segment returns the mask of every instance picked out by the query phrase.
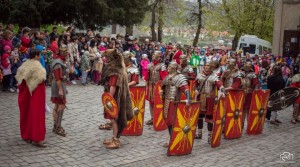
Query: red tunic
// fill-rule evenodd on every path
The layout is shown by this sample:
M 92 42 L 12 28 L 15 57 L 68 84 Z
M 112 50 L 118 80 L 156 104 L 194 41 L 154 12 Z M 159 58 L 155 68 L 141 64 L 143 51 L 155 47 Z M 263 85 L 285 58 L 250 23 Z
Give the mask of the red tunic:
M 108 87 L 110 88 L 112 86 L 116 86 L 118 78 L 118 76 L 117 75 L 114 75 L 110 76 L 108 83 Z M 105 112 L 104 113 L 104 118 L 107 119 L 114 119 L 114 118 L 110 116 L 110 115 Z
M 299 89 L 300 87 L 300 80 L 299 82 L 291 83 L 290 87 L 295 87 Z M 298 97 L 296 101 L 295 102 L 295 103 L 300 104 L 300 97 Z
M 139 85 L 139 76 L 136 74 L 132 74 L 131 77 L 131 81 L 135 81 L 137 86 L 138 83 Z
M 31 96 L 29 90 L 25 81 L 23 80 L 22 84 L 19 87 L 18 101 L 20 112 L 20 127 L 21 135 L 22 139 L 27 140 L 31 140 L 37 142 L 39 141 L 43 141 L 45 138 L 46 129 L 45 124 L 45 107 L 46 91 L 44 82 L 40 83 L 37 87 L 32 93 L 32 95 Z

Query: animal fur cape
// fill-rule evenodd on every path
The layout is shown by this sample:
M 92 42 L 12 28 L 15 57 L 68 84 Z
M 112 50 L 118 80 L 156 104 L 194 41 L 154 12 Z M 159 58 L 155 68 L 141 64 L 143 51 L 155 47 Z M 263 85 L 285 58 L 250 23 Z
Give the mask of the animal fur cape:
M 118 77 L 116 85 L 116 91 L 114 95 L 114 99 L 115 99 L 118 105 L 118 111 L 119 109 L 117 124 L 118 122 L 118 136 L 119 138 L 122 133 L 122 132 L 127 125 L 127 121 L 131 120 L 133 117 L 133 111 L 132 107 L 131 96 L 129 91 L 128 80 L 126 69 L 124 63 L 124 59 L 122 55 L 115 50 L 114 49 L 110 49 L 105 51 L 102 55 L 102 57 L 106 57 L 106 59 L 110 59 L 111 61 L 105 64 L 105 65 L 102 71 L 101 80 L 101 85 L 105 86 L 106 91 L 110 91 L 109 90 L 107 83 L 109 79 L 109 77 L 113 75 L 117 75 Z
M 30 59 L 25 62 L 18 68 L 17 73 L 15 77 L 19 85 L 21 84 L 23 80 L 25 80 L 29 90 L 29 91 L 32 96 L 32 92 L 36 89 L 38 85 L 46 80 L 46 72 L 44 68 L 42 66 L 39 61 Z

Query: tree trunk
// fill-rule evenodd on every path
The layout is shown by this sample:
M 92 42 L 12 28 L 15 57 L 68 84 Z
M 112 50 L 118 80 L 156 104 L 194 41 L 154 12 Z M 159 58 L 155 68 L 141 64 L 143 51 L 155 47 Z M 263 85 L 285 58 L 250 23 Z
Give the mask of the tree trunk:
M 201 0 L 198 0 L 199 8 L 198 21 L 198 25 L 195 37 L 193 41 L 193 46 L 197 46 L 201 30 L 202 26 L 202 4 Z
M 232 42 L 232 50 L 235 51 L 237 47 L 239 38 L 241 37 L 241 33 L 237 32 L 236 31 L 234 38 Z
M 157 41 L 155 29 L 156 19 L 156 14 L 155 13 L 157 4 L 158 3 L 154 4 L 152 9 L 152 13 L 151 26 L 150 24 L 151 31 L 152 41 Z
M 112 33 L 110 34 L 117 34 L 117 24 L 112 24 Z
M 129 36 L 133 36 L 133 25 L 129 25 L 131 26 L 126 26 L 126 34 L 129 34 Z
M 163 18 L 164 12 L 163 5 L 164 5 L 162 1 L 163 0 L 160 0 L 158 8 L 158 32 L 157 30 L 158 34 L 158 42 L 161 42 L 162 41 L 163 29 L 164 23 Z

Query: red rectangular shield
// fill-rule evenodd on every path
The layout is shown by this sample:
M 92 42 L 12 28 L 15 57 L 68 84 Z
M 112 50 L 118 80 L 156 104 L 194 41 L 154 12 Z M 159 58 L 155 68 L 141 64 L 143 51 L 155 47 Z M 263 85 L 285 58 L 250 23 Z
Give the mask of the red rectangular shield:
M 132 106 L 134 115 L 133 119 L 127 122 L 127 127 L 123 130 L 122 135 L 133 136 L 137 136 L 142 135 L 143 131 L 144 116 L 145 106 L 146 87 L 144 86 L 136 86 L 134 87 L 130 87 L 130 91 L 132 100 Z
M 196 129 L 199 115 L 200 111 L 200 102 L 192 102 L 191 106 L 186 106 L 186 102 L 179 102 L 175 105 L 176 107 L 176 114 L 170 139 L 167 155 L 171 156 L 172 155 L 183 155 L 190 154 L 192 150 L 193 146 Z
M 219 146 L 221 143 L 221 137 L 225 121 L 226 109 L 226 105 L 228 100 L 228 96 L 224 97 L 226 98 L 220 98 L 215 106 L 213 114 L 213 118 L 214 124 L 212 133 L 211 146 L 212 147 L 214 148 Z
M 162 81 L 160 81 L 156 84 L 154 92 L 154 104 L 153 121 L 153 126 L 154 130 L 158 131 L 162 131 L 168 128 L 167 127 L 165 120 L 163 118 L 163 104 L 162 97 L 159 93 L 159 92 L 161 89 L 162 85 Z
M 245 93 L 244 90 L 229 90 L 228 93 L 228 102 L 226 108 L 226 117 L 225 126 L 224 137 L 227 139 L 234 139 L 239 138 L 242 136 L 243 124 L 243 106 L 245 97 Z
M 267 109 L 270 92 L 270 90 L 254 90 L 252 94 L 251 103 L 248 115 L 247 126 L 247 134 L 252 135 L 261 134 L 263 130 Z

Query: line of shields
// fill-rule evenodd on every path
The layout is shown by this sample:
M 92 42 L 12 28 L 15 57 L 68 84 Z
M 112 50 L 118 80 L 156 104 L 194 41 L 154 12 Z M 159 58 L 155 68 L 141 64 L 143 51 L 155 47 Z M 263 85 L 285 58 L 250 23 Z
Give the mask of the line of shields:
M 267 109 L 272 110 L 281 110 L 293 104 L 299 95 L 299 90 L 296 88 L 286 88 L 277 92 L 270 96 L 270 90 L 254 90 L 251 96 L 251 104 L 248 113 L 243 112 L 245 99 L 245 91 L 240 89 L 236 90 L 229 90 L 225 98 L 216 98 L 213 113 L 213 120 L 214 124 L 212 134 L 211 147 L 214 148 L 220 146 L 223 133 L 225 139 L 236 139 L 242 137 L 242 133 L 244 128 L 244 118 L 247 119 L 246 133 L 249 135 L 257 135 L 262 133 L 264 125 Z M 167 155 L 183 155 L 190 154 L 192 151 L 200 110 L 200 102 L 198 101 L 192 102 L 191 106 L 186 106 L 186 102 L 182 101 L 180 102 L 176 102 L 176 110 L 173 128 L 168 148 Z M 128 123 L 122 134 L 125 136 L 139 136 L 143 134 L 143 129 L 145 106 L 146 86 L 136 86 L 130 88 L 134 117 Z M 163 104 L 161 95 L 159 95 L 159 91 L 161 88 L 161 81 L 156 84 L 154 96 L 153 130 L 158 131 L 162 131 L 167 129 L 167 125 L 163 117 Z M 190 89 L 191 99 L 195 99 L 195 97 L 193 81 L 190 81 Z M 184 94 L 181 95 L 181 100 L 185 100 Z M 217 91 L 215 91 L 217 97 Z

